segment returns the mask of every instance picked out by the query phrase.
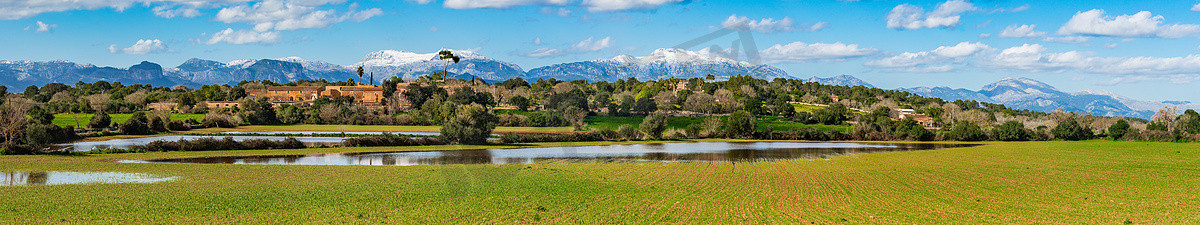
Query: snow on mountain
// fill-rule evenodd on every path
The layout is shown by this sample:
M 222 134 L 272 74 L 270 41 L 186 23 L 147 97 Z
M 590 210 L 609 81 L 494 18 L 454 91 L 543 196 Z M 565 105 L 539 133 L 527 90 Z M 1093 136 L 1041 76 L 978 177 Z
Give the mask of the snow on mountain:
M 432 74 L 447 69 L 451 77 L 468 79 L 479 78 L 490 81 L 501 81 L 516 77 L 521 77 L 525 75 L 524 70 L 516 64 L 500 61 L 480 55 L 472 51 L 442 49 L 449 50 L 461 59 L 458 63 L 438 59 L 436 53 L 417 53 L 392 50 L 384 50 L 370 53 L 357 63 L 353 64 L 350 68 L 364 67 L 365 71 L 375 73 L 375 79 L 381 81 L 393 77 L 401 77 L 407 79 L 414 79 L 420 76 Z
M 705 77 L 710 74 L 715 76 L 720 81 L 736 75 L 747 75 L 761 79 L 792 78 L 787 73 L 777 68 L 767 65 L 757 65 L 747 62 L 738 61 L 721 55 L 704 50 L 698 51 L 691 51 L 680 49 L 657 49 L 648 56 L 636 57 L 628 55 L 620 55 L 613 58 L 588 61 L 558 64 L 532 69 L 527 74 L 528 79 L 551 78 L 566 80 L 610 81 L 632 77 L 642 80 L 653 80 L 665 78 L 682 78 Z
M 912 93 L 927 97 L 935 97 L 950 101 L 957 100 L 969 100 L 981 102 L 994 102 L 994 100 L 987 96 L 978 92 L 960 88 L 958 89 L 954 89 L 947 87 L 918 87 L 914 88 L 901 88 L 896 90 Z
M 862 80 L 852 76 L 848 75 L 842 75 L 838 76 L 825 78 L 812 77 L 803 81 L 808 82 L 813 82 L 822 84 L 826 85 L 845 86 L 853 87 L 856 86 L 861 86 L 869 88 L 874 88 L 874 86 Z
M 1134 100 L 1113 93 L 1087 90 L 1071 93 L 1061 91 L 1050 85 L 1028 78 L 1006 78 L 999 81 L 986 85 L 978 91 L 940 87 L 931 88 L 927 87 L 909 88 L 903 88 L 897 90 L 912 92 L 923 96 L 941 98 L 947 100 L 967 100 L 1003 104 L 1011 108 L 1047 112 L 1058 109 L 1073 112 L 1105 116 L 1124 116 L 1142 118 L 1148 118 L 1165 103 L 1158 103 Z

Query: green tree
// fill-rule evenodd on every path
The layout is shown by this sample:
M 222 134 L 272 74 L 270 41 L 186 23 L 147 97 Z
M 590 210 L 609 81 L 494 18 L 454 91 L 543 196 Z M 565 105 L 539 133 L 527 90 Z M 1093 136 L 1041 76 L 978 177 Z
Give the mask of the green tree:
M 657 110 L 657 105 L 653 98 L 644 98 L 636 100 L 635 101 L 633 110 L 637 112 L 642 115 L 647 115 Z
M 438 58 L 441 60 L 445 60 L 449 59 L 451 61 L 455 64 L 459 62 L 460 61 L 460 57 L 455 55 L 450 51 L 446 50 L 442 50 L 438 52 Z M 452 63 L 448 63 L 444 66 L 444 70 L 442 74 L 443 78 L 449 76 L 448 71 L 448 66 Z
M 239 105 L 243 111 L 243 116 L 250 124 L 263 125 L 278 124 L 279 120 L 276 116 L 276 112 L 272 104 L 264 97 L 260 98 L 243 100 Z
M 1054 135 L 1054 138 L 1073 141 L 1091 139 L 1093 135 L 1091 131 L 1081 126 L 1073 119 L 1069 118 L 1059 123 L 1056 127 L 1051 130 L 1052 135 Z
M 952 128 L 948 134 L 946 134 L 946 138 L 950 140 L 963 141 L 980 141 L 987 140 L 987 135 L 983 132 L 979 126 L 974 124 L 968 121 L 959 121 L 955 122 Z
M 754 133 L 756 130 L 756 122 L 754 116 L 748 112 L 743 110 L 738 110 L 731 114 L 725 122 L 726 136 L 733 138 L 746 138 L 753 137 Z
M 111 117 L 106 113 L 102 111 L 98 111 L 100 112 L 95 113 L 90 121 L 87 126 L 93 129 L 99 129 L 106 128 L 111 126 Z
M 486 139 L 490 136 L 492 131 L 496 126 L 498 119 L 491 111 L 481 106 L 474 105 L 465 106 L 458 111 L 457 115 L 449 119 L 441 128 L 441 137 L 448 141 L 463 144 L 486 144 Z
M 992 129 L 992 136 L 995 140 L 1002 141 L 1025 141 L 1029 140 L 1031 131 L 1024 128 L 1024 124 L 1016 121 L 1008 121 Z
M 661 139 L 664 132 L 668 123 L 668 119 L 665 115 L 656 113 L 652 115 L 645 117 L 639 127 L 642 132 L 649 137 L 655 139 Z
M 1122 118 L 1112 125 L 1108 127 L 1108 135 L 1114 139 L 1114 140 L 1118 140 L 1128 133 L 1130 128 L 1130 124 Z
M 150 134 L 151 131 L 148 125 L 149 122 L 147 117 L 144 112 L 135 112 L 128 120 L 121 124 L 120 123 L 119 129 L 121 133 L 132 135 Z
M 512 97 L 511 97 L 508 102 L 511 105 L 517 108 L 517 109 L 521 111 L 525 111 L 529 108 L 530 104 L 530 103 L 529 99 L 523 96 L 517 95 Z
M 47 110 L 40 106 L 35 105 L 29 110 L 28 115 L 33 122 L 40 124 L 51 124 L 54 119 L 54 115 Z

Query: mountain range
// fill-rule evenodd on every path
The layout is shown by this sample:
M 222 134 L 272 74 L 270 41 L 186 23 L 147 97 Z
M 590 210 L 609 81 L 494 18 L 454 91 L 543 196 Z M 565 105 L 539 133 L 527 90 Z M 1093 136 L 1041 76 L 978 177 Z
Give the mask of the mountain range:
M 934 97 L 946 100 L 972 100 L 976 101 L 1003 104 L 1011 108 L 1045 112 L 1050 112 L 1057 109 L 1063 109 L 1064 111 L 1106 116 L 1121 116 L 1148 119 L 1154 115 L 1158 109 L 1165 107 L 1177 107 L 1181 109 L 1200 109 L 1200 104 L 1183 101 L 1166 101 L 1160 102 L 1137 100 L 1106 91 L 1087 90 L 1076 92 L 1064 92 L 1048 84 L 1028 78 L 1006 78 L 984 86 L 978 91 L 959 88 L 933 87 L 900 88 L 896 90 L 914 93 L 927 97 Z
M 794 78 L 781 69 L 768 65 L 758 65 L 739 61 L 708 52 L 677 49 L 659 49 L 646 56 L 621 55 L 611 58 L 557 64 L 526 70 L 515 64 L 498 60 L 465 50 L 449 50 L 462 59 L 457 63 L 439 60 L 436 53 L 417 53 L 392 50 L 385 50 L 369 53 L 358 62 L 350 65 L 341 65 L 295 57 L 237 60 L 226 63 L 194 58 L 172 68 L 165 68 L 156 63 L 144 62 L 125 68 L 103 67 L 60 60 L 41 62 L 0 60 L 0 84 L 13 88 L 57 82 L 71 84 L 81 81 L 86 82 L 104 81 L 169 86 L 179 85 L 196 86 L 207 84 L 232 84 L 245 80 L 270 80 L 276 82 L 323 79 L 333 81 L 355 79 L 365 82 L 364 78 L 357 78 L 356 69 L 360 66 L 378 82 L 394 77 L 410 79 L 447 69 L 450 77 L 468 79 L 477 78 L 494 82 L 520 77 L 530 80 L 549 78 L 564 80 L 611 81 L 633 77 L 643 81 L 670 77 L 683 78 L 704 77 L 710 74 L 721 80 L 740 74 L 762 79 Z M 1158 109 L 1168 106 L 1196 109 L 1200 104 L 1182 101 L 1155 102 L 1132 99 L 1109 92 L 1089 90 L 1077 92 L 1064 92 L 1044 83 L 1026 78 L 1007 78 L 982 87 L 977 91 L 959 88 L 939 87 L 901 88 L 897 90 L 948 100 L 969 100 L 1003 104 L 1012 108 L 1048 112 L 1056 109 L 1097 115 L 1148 118 Z M 875 87 L 849 74 L 826 78 L 814 77 L 800 80 L 830 85 Z

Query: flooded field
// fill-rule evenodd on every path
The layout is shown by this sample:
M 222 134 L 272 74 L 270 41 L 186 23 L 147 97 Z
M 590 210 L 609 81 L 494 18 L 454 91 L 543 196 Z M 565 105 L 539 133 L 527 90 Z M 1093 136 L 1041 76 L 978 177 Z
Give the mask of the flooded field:
M 205 138 L 211 138 L 222 139 L 228 137 L 238 141 L 252 139 L 261 139 L 278 141 L 290 138 L 285 136 L 154 136 L 152 137 L 131 138 L 123 139 L 117 139 L 102 141 L 81 142 L 62 144 L 65 146 L 70 146 L 73 151 L 89 151 L 95 149 L 109 148 L 120 149 L 127 149 L 132 146 L 144 145 L 154 141 L 162 140 L 167 141 L 190 140 Z M 293 137 L 302 142 L 307 143 L 339 143 L 346 138 L 342 137 Z
M 139 173 L 103 172 L 60 172 L 50 171 L 48 172 L 0 172 L 0 186 L 52 185 L 74 184 L 115 183 L 152 183 L 169 181 L 177 179 L 174 177 L 158 177 L 147 174 Z
M 125 162 L 188 163 L 217 164 L 261 164 L 284 165 L 393 165 L 398 166 L 419 165 L 466 164 L 516 164 L 576 162 L 751 162 L 802 159 L 816 159 L 834 156 L 881 152 L 924 150 L 970 146 L 974 145 L 934 144 L 842 143 L 757 142 L 696 142 L 692 143 L 676 143 L 532 148 L 405 152 L 367 153 L 343 153 L 300 155 L 220 157 L 197 158 L 165 159 Z
M 244 135 L 277 135 L 286 136 L 293 135 L 297 136 L 316 135 L 338 135 L 342 134 L 351 135 L 381 135 L 385 133 L 400 135 L 436 136 L 440 135 L 440 132 L 369 132 L 349 131 L 345 132 L 327 131 L 254 131 L 250 132 L 233 131 L 229 132 L 222 132 L 219 134 Z

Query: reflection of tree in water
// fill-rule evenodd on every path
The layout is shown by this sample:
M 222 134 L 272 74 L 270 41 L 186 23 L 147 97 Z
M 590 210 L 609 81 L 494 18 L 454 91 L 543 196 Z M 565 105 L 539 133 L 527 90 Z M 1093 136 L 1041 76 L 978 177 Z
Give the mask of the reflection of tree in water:
M 28 178 L 26 183 L 29 184 L 46 184 L 50 175 L 46 172 L 31 172 L 27 174 Z
M 490 151 L 486 150 L 460 150 L 456 151 L 442 151 L 440 157 L 432 158 L 423 158 L 416 160 L 420 164 L 435 164 L 439 165 L 444 164 L 492 164 L 492 155 Z
M 0 184 L 0 186 L 10 186 L 25 185 L 46 184 L 49 179 L 49 174 L 46 172 L 4 172 L 4 182 Z

